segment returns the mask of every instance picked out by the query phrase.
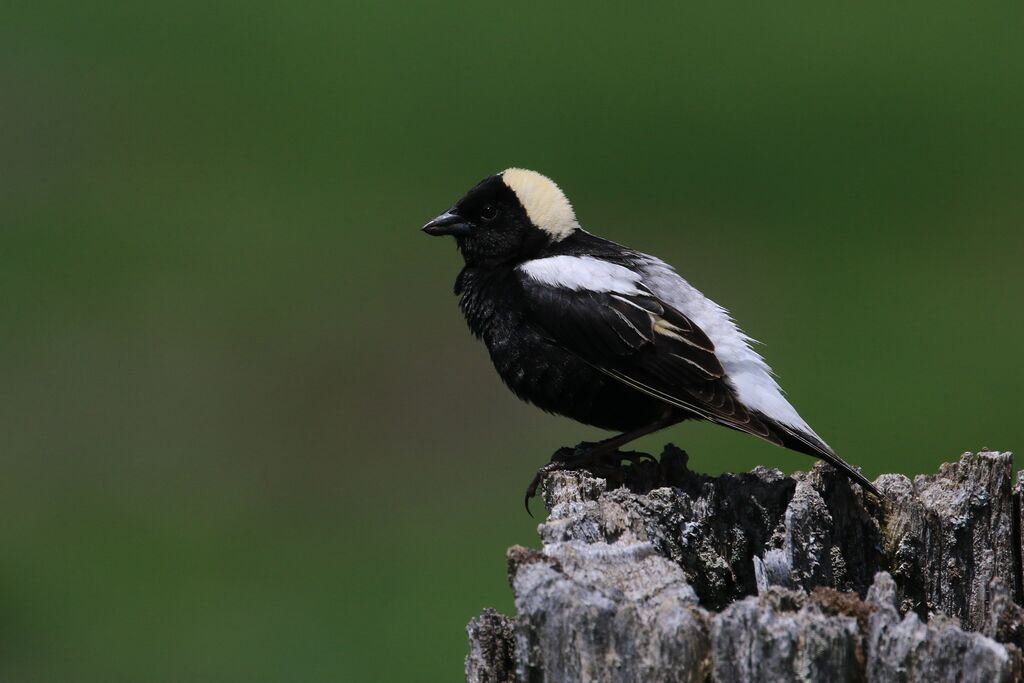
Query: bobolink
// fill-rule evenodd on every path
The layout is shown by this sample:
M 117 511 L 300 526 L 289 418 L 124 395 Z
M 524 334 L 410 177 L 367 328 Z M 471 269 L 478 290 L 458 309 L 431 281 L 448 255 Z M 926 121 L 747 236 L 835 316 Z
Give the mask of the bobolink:
M 704 296 L 661 260 L 591 234 L 581 228 L 566 196 L 551 179 L 530 170 L 512 168 L 482 180 L 451 208 L 422 227 L 428 235 L 453 235 L 466 263 L 455 283 L 455 293 L 473 334 L 484 341 L 500 377 L 518 397 L 549 412 L 621 434 L 594 444 L 557 451 L 527 490 L 527 505 L 544 470 L 591 466 L 630 441 L 688 419 L 704 419 L 824 460 L 869 491 L 877 493 L 864 476 L 834 453 L 784 397 L 769 368 L 725 309 Z

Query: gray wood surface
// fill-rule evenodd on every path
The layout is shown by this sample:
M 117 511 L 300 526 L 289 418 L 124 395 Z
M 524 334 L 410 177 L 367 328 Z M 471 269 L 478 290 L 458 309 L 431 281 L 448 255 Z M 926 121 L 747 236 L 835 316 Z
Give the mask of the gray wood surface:
M 515 595 L 516 615 L 510 618 L 489 610 L 470 623 L 466 677 L 469 682 L 542 681 L 569 683 L 575 681 L 1021 681 L 1024 617 L 1021 607 L 1021 478 L 1013 479 L 1011 454 L 984 451 L 941 466 L 937 474 L 913 478 L 889 474 L 874 481 L 885 498 L 876 500 L 823 464 L 789 478 L 769 468 L 711 478 L 688 471 L 685 452 L 668 446 L 659 465 L 650 461 L 605 480 L 584 472 L 555 472 L 542 485 L 549 518 L 538 527 L 543 550 L 509 549 L 509 578 Z

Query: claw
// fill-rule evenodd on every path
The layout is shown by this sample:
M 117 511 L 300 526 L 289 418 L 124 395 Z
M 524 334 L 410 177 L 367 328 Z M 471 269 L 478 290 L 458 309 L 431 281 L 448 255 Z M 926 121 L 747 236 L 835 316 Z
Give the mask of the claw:
M 564 454 L 559 458 L 559 454 L 565 449 L 561 449 L 552 456 L 552 460 L 538 469 L 526 490 L 524 501 L 524 505 L 528 514 L 533 517 L 529 504 L 530 500 L 534 497 L 544 476 L 548 473 L 557 470 L 566 469 L 566 464 L 564 458 Z
M 657 458 L 647 453 L 638 453 L 634 452 L 624 453 L 619 452 L 611 455 L 621 461 L 625 461 L 634 464 L 646 461 L 657 463 Z
M 559 448 L 552 456 L 550 461 L 537 470 L 526 491 L 524 498 L 524 506 L 530 517 L 534 517 L 530 508 L 530 501 L 535 495 L 545 475 L 553 471 L 579 468 L 583 468 L 606 477 L 614 474 L 622 465 L 623 461 L 634 463 L 648 459 L 656 463 L 657 459 L 647 453 L 622 453 L 616 450 L 606 453 L 593 453 L 602 443 L 582 442 L 576 446 Z
M 532 519 L 534 516 L 530 509 L 530 500 L 536 495 L 536 491 L 538 487 L 544 470 L 547 465 L 546 465 L 537 471 L 527 488 L 524 499 L 524 505 L 528 514 Z

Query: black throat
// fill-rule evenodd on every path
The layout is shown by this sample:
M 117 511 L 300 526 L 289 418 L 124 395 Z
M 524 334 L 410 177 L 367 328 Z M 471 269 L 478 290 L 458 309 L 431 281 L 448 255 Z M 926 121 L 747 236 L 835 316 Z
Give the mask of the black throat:
M 459 273 L 454 290 L 459 299 L 459 305 L 474 336 L 483 339 L 489 346 L 495 339 L 508 334 L 522 321 L 522 297 L 520 285 L 514 271 L 515 265 L 488 267 L 468 265 Z
M 529 226 L 521 230 L 517 244 L 512 248 L 500 251 L 495 251 L 490 244 L 480 242 L 479 238 L 471 236 L 457 238 L 457 245 L 463 257 L 467 267 L 482 269 L 500 269 L 507 266 L 513 267 L 526 261 L 537 257 L 550 248 L 553 242 L 550 234 L 533 226 Z

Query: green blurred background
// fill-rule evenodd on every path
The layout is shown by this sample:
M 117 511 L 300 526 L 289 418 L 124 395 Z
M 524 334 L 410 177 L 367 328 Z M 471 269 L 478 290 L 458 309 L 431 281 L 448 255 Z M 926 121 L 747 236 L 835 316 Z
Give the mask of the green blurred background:
M 1024 447 L 1020 409 L 1024 192 L 1024 10 L 1019 3 L 670 4 L 614 10 L 591 3 L 479 3 L 57 2 L 13 0 L 0 11 L 0 676 L 4 681 L 458 681 L 468 620 L 486 606 L 512 611 L 503 554 L 511 543 L 536 544 L 535 525 L 520 508 L 524 485 L 555 448 L 601 434 L 522 405 L 504 389 L 459 315 L 451 288 L 461 261 L 452 244 L 420 235 L 418 228 L 482 177 L 512 164 L 538 169 L 561 182 L 589 230 L 668 259 L 758 337 L 794 403 L 838 451 L 870 474 L 930 472 L 966 449 Z M 714 473 L 766 464 L 792 471 L 811 461 L 718 427 L 685 425 L 641 443 L 650 450 L 671 439 L 689 449 L 695 469 Z

